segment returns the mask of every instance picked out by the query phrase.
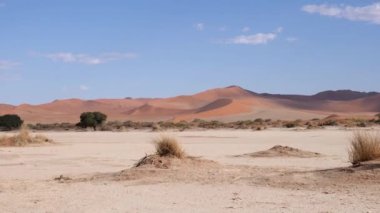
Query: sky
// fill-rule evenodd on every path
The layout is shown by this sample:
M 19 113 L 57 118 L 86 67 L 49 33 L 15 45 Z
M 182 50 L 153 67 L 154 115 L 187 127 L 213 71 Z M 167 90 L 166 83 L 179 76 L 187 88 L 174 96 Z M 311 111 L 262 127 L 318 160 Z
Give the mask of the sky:
M 17 104 L 25 103 L 38 104 L 60 99 L 74 98 L 93 99 L 100 98 L 151 97 L 167 97 L 196 93 L 207 89 L 235 85 L 257 92 L 289 94 L 312 94 L 326 90 L 349 89 L 361 91 L 380 91 L 380 1 L 359 0 L 330 1 L 314 1 L 298 0 L 286 1 L 252 0 L 68 0 L 40 0 L 36 1 L 14 0 L 0 0 L 0 103 Z

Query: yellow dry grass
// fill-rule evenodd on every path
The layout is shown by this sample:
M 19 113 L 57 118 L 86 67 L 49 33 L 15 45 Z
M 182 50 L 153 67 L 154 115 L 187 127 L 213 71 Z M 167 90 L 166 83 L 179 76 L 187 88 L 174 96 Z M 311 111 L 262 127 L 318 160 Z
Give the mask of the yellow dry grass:
M 38 144 L 51 142 L 53 141 L 43 135 L 37 135 L 33 137 L 30 133 L 28 128 L 24 125 L 23 125 L 20 129 L 18 134 L 17 134 L 13 136 L 4 136 L 0 138 L 0 146 L 25 146 L 31 144 Z
M 349 150 L 349 158 L 350 162 L 354 165 L 360 164 L 360 162 L 363 162 L 372 160 L 380 158 L 380 137 L 379 133 L 373 133 L 362 131 L 354 132 L 354 134 L 351 140 L 351 142 Z
M 183 158 L 185 155 L 185 153 L 181 146 L 177 141 L 175 138 L 168 136 L 161 136 L 153 141 L 155 145 L 156 150 L 156 154 L 162 157 L 164 156 L 166 157 L 170 157 Z

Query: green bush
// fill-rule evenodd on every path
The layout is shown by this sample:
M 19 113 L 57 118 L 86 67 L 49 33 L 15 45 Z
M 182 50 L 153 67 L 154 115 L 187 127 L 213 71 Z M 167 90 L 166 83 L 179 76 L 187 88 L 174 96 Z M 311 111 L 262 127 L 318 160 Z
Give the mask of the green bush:
M 85 112 L 80 115 L 80 122 L 76 125 L 84 128 L 91 127 L 96 131 L 97 126 L 101 125 L 106 121 L 107 117 L 108 116 L 100 112 Z
M 7 115 L 0 116 L 0 129 L 11 130 L 20 128 L 23 123 L 23 122 L 19 116 L 14 114 L 5 114 Z

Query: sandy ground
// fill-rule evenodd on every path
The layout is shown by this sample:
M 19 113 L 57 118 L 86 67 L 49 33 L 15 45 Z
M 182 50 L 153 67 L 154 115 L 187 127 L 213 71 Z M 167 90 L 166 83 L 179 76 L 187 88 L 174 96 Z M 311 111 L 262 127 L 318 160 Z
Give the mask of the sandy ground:
M 166 133 L 176 137 L 181 143 L 188 154 L 210 160 L 204 164 L 201 160 L 195 165 L 180 166 L 174 169 L 129 169 L 142 157 L 155 151 L 151 141 L 161 133 L 145 132 L 50 132 L 42 133 L 54 140 L 57 144 L 28 147 L 0 147 L 0 212 L 256 212 L 380 212 L 380 176 L 372 170 L 352 173 L 334 168 L 348 167 L 347 150 L 352 132 L 336 129 L 301 131 L 273 129 L 264 131 L 226 130 L 172 132 Z M 276 145 L 282 145 L 322 154 L 317 157 L 288 157 L 284 156 L 252 157 L 244 154 L 267 150 Z M 54 180 L 61 175 L 65 178 L 58 180 Z

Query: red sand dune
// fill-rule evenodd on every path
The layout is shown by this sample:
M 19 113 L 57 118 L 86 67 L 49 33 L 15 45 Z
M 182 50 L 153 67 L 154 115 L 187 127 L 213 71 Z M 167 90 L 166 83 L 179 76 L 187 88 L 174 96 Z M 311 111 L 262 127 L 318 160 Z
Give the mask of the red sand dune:
M 68 122 L 77 122 L 80 114 L 85 111 L 101 111 L 108 115 L 108 120 L 117 120 L 121 121 L 130 120 L 148 121 L 169 120 L 192 120 L 196 118 L 212 120 L 221 120 L 225 121 L 242 120 L 258 118 L 283 119 L 299 119 L 322 118 L 332 114 L 336 114 L 343 117 L 358 116 L 372 116 L 380 111 L 380 93 L 373 92 L 369 93 L 357 92 L 348 90 L 332 91 L 325 91 L 312 96 L 298 95 L 285 95 L 259 94 L 249 91 L 237 86 L 231 86 L 231 87 L 212 89 L 192 95 L 167 98 L 145 99 L 108 99 L 86 100 L 75 99 L 59 100 L 44 104 L 38 105 L 32 105 L 26 104 L 15 106 L 4 104 L 0 104 L 0 114 L 19 114 L 27 123 L 45 123 Z

